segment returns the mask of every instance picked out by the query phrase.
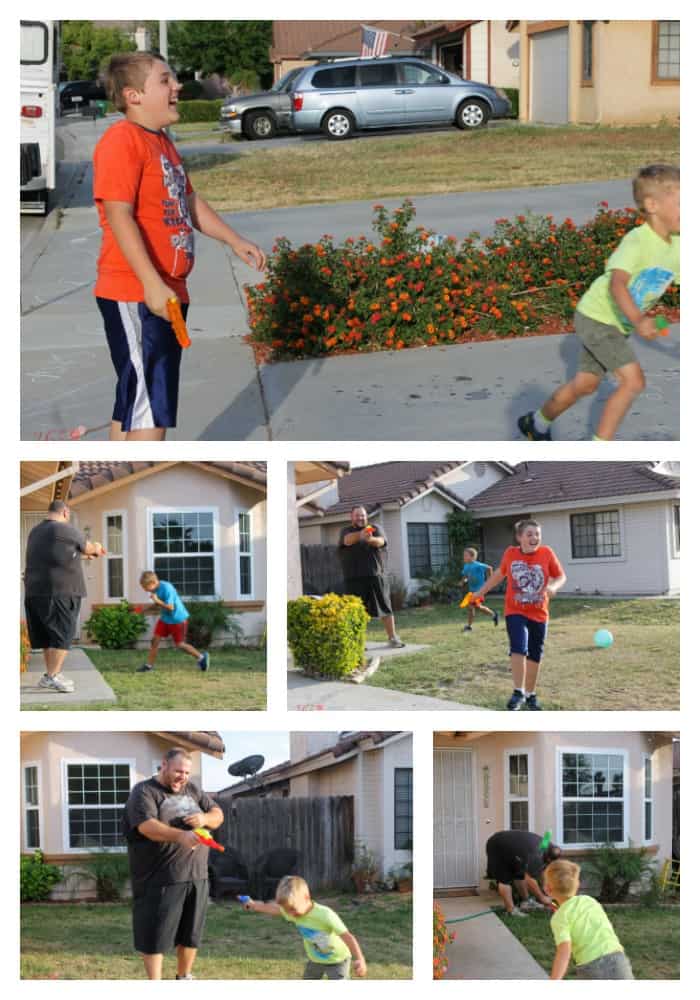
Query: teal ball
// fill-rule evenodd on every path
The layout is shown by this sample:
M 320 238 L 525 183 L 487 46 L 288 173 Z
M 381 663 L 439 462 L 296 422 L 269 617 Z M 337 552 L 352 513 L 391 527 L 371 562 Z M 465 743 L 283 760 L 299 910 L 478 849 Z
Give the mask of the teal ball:
M 614 638 L 611 632 L 605 629 L 599 629 L 594 636 L 594 642 L 597 647 L 602 648 L 608 648 L 613 644 Z

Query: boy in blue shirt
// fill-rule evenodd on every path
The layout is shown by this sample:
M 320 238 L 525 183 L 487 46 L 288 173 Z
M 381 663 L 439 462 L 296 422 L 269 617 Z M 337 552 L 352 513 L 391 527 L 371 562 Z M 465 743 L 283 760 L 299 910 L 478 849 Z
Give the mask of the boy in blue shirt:
M 161 638 L 172 637 L 175 647 L 195 658 L 201 671 L 207 671 L 209 664 L 209 652 L 201 653 L 185 641 L 189 614 L 174 586 L 165 580 L 159 580 L 158 575 L 151 571 L 145 571 L 140 578 L 141 585 L 150 595 L 151 601 L 162 610 L 154 629 L 147 661 L 136 672 L 147 672 L 153 670 Z
M 470 592 L 474 593 L 480 589 L 493 571 L 493 566 L 477 561 L 478 550 L 470 547 L 465 549 L 463 554 L 464 562 L 462 570 L 462 584 L 467 587 Z M 464 627 L 463 632 L 472 631 L 475 608 L 492 617 L 494 626 L 498 626 L 499 618 L 498 613 L 488 608 L 483 604 L 469 603 L 467 610 L 467 623 Z

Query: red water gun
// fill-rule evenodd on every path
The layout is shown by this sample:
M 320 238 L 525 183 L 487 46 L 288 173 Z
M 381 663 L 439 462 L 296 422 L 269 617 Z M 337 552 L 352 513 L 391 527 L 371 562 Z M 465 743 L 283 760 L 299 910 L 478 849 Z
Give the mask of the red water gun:
M 167 308 L 168 316 L 177 340 L 182 348 L 188 348 L 191 344 L 191 342 L 181 310 L 179 300 L 175 297 L 167 299 Z
M 482 604 L 485 598 L 481 597 L 477 597 L 471 592 L 467 592 L 467 593 L 462 600 L 459 606 L 460 608 L 464 608 L 472 604 L 478 606 Z
M 226 851 L 224 847 L 216 842 L 209 831 L 204 828 L 195 828 L 193 831 L 200 843 L 210 848 L 223 852 Z

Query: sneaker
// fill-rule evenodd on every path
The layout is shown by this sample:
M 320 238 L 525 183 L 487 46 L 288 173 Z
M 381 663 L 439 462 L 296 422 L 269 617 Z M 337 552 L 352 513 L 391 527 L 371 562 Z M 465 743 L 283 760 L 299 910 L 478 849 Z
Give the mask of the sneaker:
M 197 662 L 198 666 L 201 671 L 207 671 L 209 664 L 209 652 L 204 652 L 199 658 Z
M 534 422 L 534 410 L 518 418 L 517 424 L 518 428 L 523 436 L 532 441 L 551 441 L 551 431 L 548 429 L 545 433 L 541 433 L 536 430 Z
M 470 625 L 465 625 L 463 629 L 463 632 L 471 632 L 472 630 L 472 626 Z
M 60 681 L 64 685 L 72 690 L 75 688 L 75 682 L 71 679 L 65 676 L 65 675 L 62 671 L 55 675 L 54 674 L 54 679 Z
M 68 681 L 59 674 L 52 677 L 47 674 L 43 674 L 38 683 L 39 687 L 44 689 L 62 693 L 73 693 L 74 689 L 74 685 Z
M 545 906 L 533 897 L 529 897 L 529 898 L 520 904 L 520 910 L 544 910 Z
M 514 907 L 514 909 L 510 911 L 506 911 L 506 915 L 510 917 L 517 917 L 522 918 L 527 917 L 527 914 L 521 911 L 518 907 Z
M 525 700 L 527 709 L 534 711 L 538 711 L 542 710 L 535 693 L 527 696 Z
M 388 640 L 388 645 L 393 648 L 404 648 L 406 644 L 396 635 Z
M 499 616 L 498 612 L 494 612 L 493 619 L 494 628 L 495 627 L 497 627 L 499 623 Z
M 154 668 L 153 666 L 147 663 L 145 663 L 137 669 L 136 672 L 143 672 L 143 673 L 152 671 Z
M 183 975 L 176 974 L 175 980 L 192 980 L 195 978 L 191 973 L 187 973 L 189 974 Z
M 521 709 L 525 702 L 525 695 L 520 691 L 515 689 L 507 705 L 507 710 L 512 711 L 516 711 Z

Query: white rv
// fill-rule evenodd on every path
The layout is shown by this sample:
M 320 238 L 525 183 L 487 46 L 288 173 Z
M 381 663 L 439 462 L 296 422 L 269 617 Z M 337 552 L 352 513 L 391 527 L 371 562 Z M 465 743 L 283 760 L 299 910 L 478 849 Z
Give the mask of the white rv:
M 56 173 L 56 121 L 58 113 L 58 81 L 60 65 L 60 21 L 27 21 L 21 20 L 20 25 L 20 196 L 22 211 L 42 214 L 46 213 L 49 191 L 55 187 Z

